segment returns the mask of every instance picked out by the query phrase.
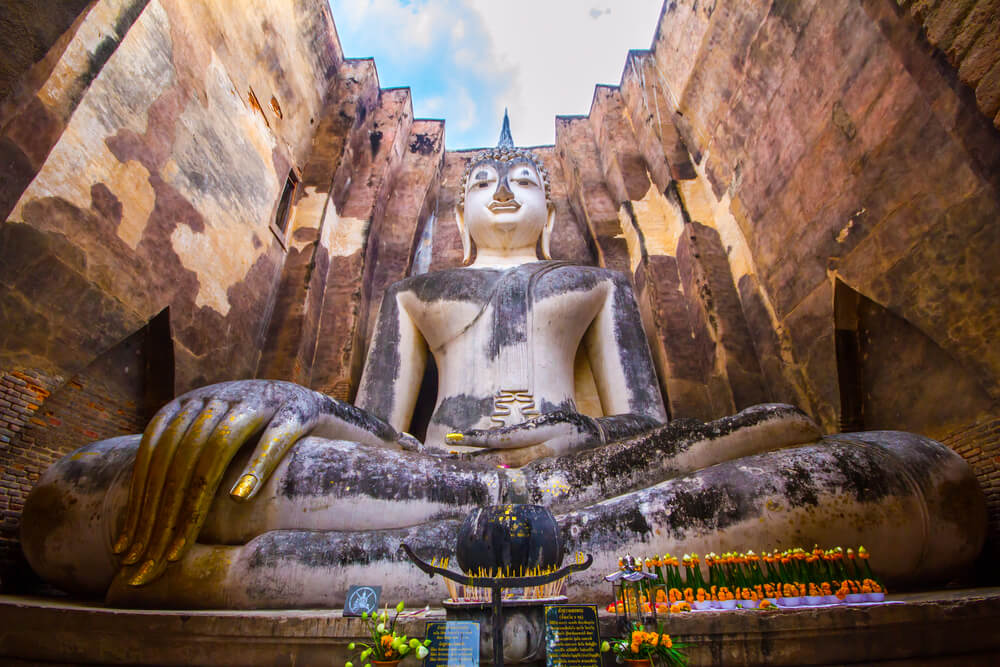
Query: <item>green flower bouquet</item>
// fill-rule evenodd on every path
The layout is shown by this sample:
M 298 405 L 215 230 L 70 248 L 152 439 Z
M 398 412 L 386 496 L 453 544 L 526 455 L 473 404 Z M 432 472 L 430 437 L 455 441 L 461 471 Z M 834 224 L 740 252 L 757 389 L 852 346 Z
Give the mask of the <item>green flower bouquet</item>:
M 371 638 L 371 642 L 350 642 L 347 650 L 354 651 L 360 648 L 359 661 L 366 667 L 372 667 L 371 663 L 396 663 L 413 650 L 417 658 L 422 659 L 427 656 L 430 640 L 421 640 L 397 633 L 395 628 L 398 617 L 404 608 L 404 602 L 400 600 L 395 609 L 396 613 L 389 622 L 387 610 L 383 610 L 380 614 L 363 612 L 361 617 Z M 344 667 L 354 667 L 353 662 L 347 661 Z

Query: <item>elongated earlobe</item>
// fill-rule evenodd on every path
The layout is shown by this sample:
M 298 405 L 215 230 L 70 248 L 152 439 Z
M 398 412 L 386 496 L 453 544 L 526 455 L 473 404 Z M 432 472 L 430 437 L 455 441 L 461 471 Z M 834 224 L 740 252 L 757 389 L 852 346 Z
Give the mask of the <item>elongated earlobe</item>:
M 472 253 L 472 240 L 464 220 L 464 208 L 458 205 L 455 210 L 456 223 L 458 227 L 462 244 L 463 252 L 463 266 L 467 266 L 471 263 Z
M 548 260 L 552 259 L 550 251 L 550 240 L 555 220 L 555 209 L 553 206 L 549 206 L 547 219 L 542 231 L 541 240 L 541 251 L 543 259 Z

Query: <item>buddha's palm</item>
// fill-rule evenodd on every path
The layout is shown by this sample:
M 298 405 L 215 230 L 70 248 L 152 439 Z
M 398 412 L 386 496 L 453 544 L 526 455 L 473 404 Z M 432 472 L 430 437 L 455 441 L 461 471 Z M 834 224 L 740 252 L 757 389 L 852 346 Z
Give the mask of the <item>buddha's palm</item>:
M 162 407 L 145 429 L 134 465 L 124 528 L 114 546 L 115 553 L 123 554 L 122 565 L 136 567 L 134 572 L 125 572 L 133 586 L 156 580 L 170 561 L 178 560 L 198 535 L 226 469 L 241 446 L 260 433 L 256 448 L 230 495 L 244 502 L 253 498 L 294 442 L 310 434 L 334 439 L 411 448 L 420 444 L 363 410 L 292 383 L 263 380 L 247 380 L 212 385 L 185 394 Z

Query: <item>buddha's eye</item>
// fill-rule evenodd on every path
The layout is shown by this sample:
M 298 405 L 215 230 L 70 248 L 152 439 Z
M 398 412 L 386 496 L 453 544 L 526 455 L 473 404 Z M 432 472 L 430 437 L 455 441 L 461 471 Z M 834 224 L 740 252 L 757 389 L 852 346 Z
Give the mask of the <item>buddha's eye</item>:
M 489 182 L 487 181 L 479 181 L 475 183 L 474 183 L 473 187 L 476 187 L 481 189 L 489 186 Z

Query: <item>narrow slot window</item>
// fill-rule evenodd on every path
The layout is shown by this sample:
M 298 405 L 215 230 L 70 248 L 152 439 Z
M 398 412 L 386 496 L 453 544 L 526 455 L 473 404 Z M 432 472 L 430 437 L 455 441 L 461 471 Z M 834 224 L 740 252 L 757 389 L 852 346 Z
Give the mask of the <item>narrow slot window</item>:
M 291 208 L 294 197 L 295 190 L 298 184 L 298 180 L 293 171 L 290 170 L 279 201 L 275 216 L 274 224 L 283 236 L 286 233 L 290 215 Z

